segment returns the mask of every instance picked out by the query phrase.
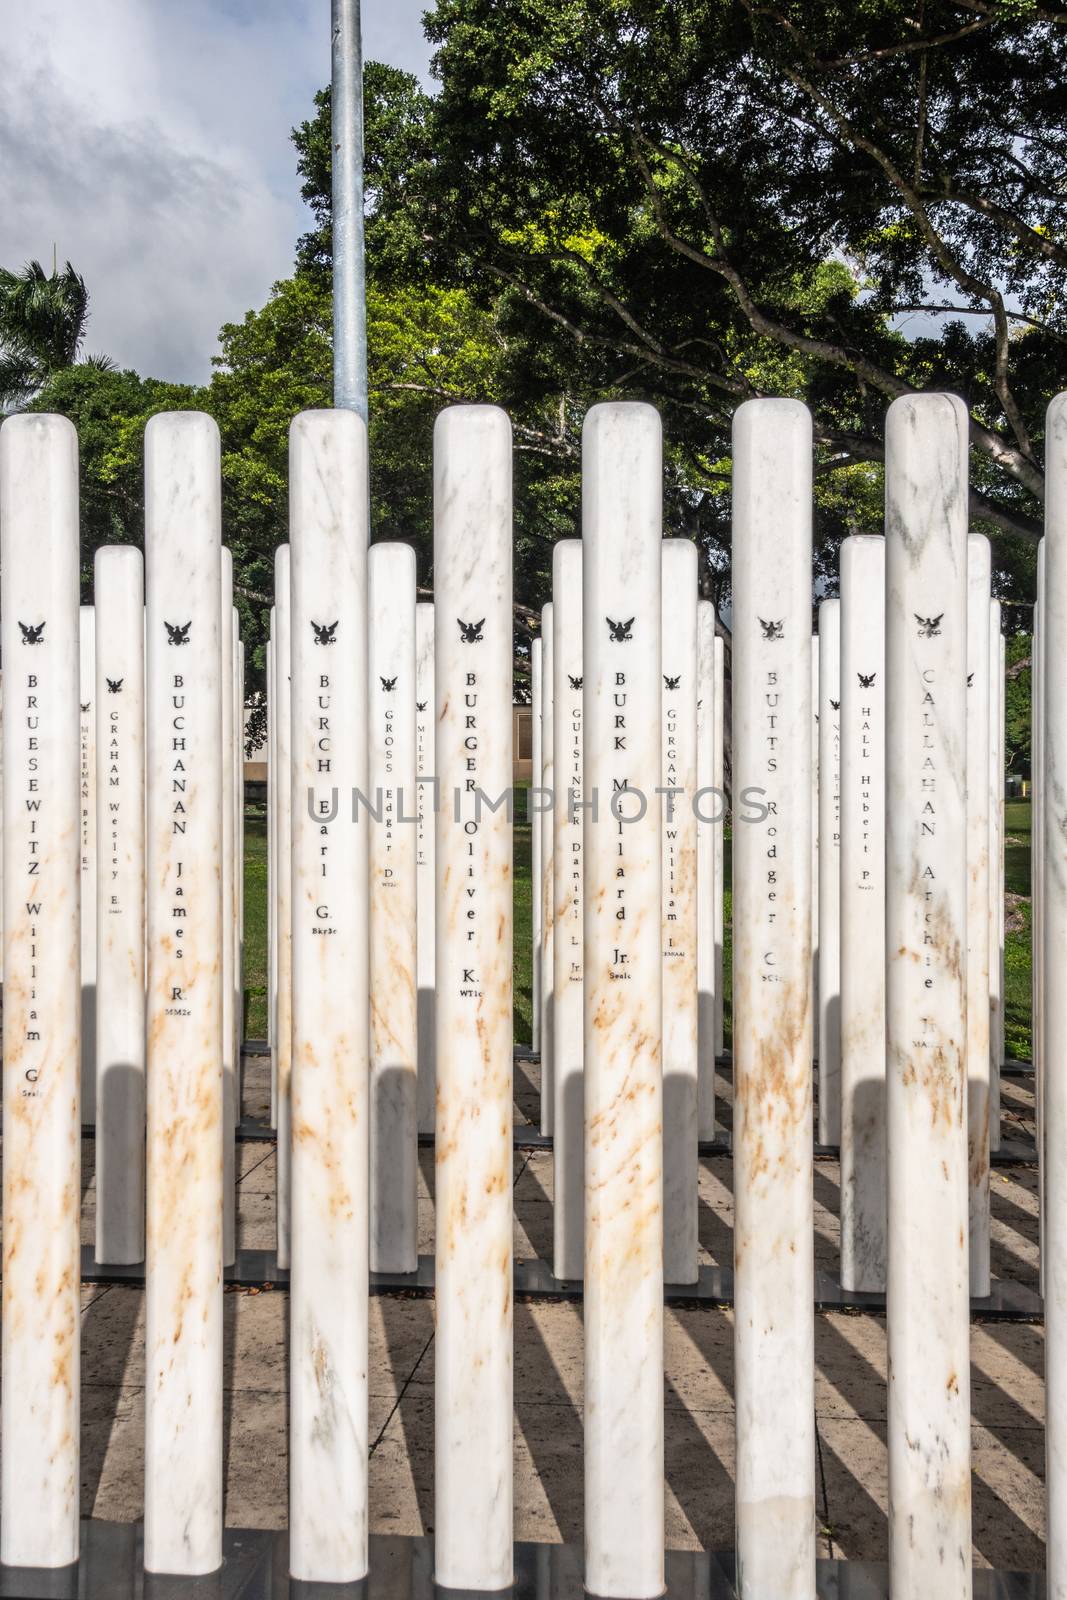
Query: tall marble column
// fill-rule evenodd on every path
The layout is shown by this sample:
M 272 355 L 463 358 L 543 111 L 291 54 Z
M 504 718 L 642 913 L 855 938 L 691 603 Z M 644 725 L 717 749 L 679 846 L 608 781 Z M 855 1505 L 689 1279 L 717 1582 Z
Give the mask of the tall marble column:
M 234 806 L 235 784 L 234 760 L 235 732 L 233 699 L 234 671 L 232 639 L 233 553 L 224 545 L 220 552 L 219 631 L 221 662 L 220 692 L 221 704 L 222 845 L 222 870 L 221 881 L 223 931 L 222 958 L 223 1143 L 224 1166 L 223 1263 L 230 1266 L 235 1258 L 235 1161 L 237 1060 L 234 1047 L 234 948 L 233 944 L 235 825 Z
M 351 1582 L 366 1576 L 368 1559 L 368 1280 L 369 1084 L 368 829 L 352 822 L 352 789 L 367 793 L 367 425 L 353 410 L 307 411 L 294 418 L 290 431 L 292 863 L 292 1212 L 290 1475 L 290 1572 L 296 1578 L 323 1583 Z
M 97 1262 L 128 1265 L 145 1259 L 145 787 L 144 564 L 140 551 L 132 546 L 103 546 L 95 552 L 94 595 L 99 626 L 94 693 L 98 763 L 97 847 L 98 901 L 82 910 L 97 920 L 97 1087 L 95 1253 Z
M 583 531 L 584 757 L 586 801 L 597 809 L 584 812 L 586 1180 L 585 1339 L 585 1588 L 594 1595 L 649 1600 L 664 1589 L 663 1390 L 663 1290 L 661 816 L 655 792 L 661 781 L 661 611 L 662 433 L 658 412 L 643 403 L 598 404 L 587 414 L 583 431 Z
M 147 906 L 147 1126 L 145 1568 L 151 1572 L 193 1575 L 215 1571 L 222 1560 L 222 1229 L 223 1193 L 222 980 L 222 784 L 220 590 L 221 509 L 219 433 L 213 420 L 199 412 L 158 414 L 149 421 L 145 435 Z
M 888 1281 L 888 1413 L 890 1578 L 893 1595 L 971 1596 L 969 1314 L 967 1222 L 966 1018 L 966 735 L 968 415 L 955 396 L 931 393 L 897 399 L 888 411 L 886 447 L 886 676 L 888 685 L 886 758 Z
M 1046 1077 L 1043 1134 L 1061 1158 L 1045 1163 L 1044 1284 L 1046 1417 L 1046 1508 L 1047 1550 L 1046 1591 L 1050 1600 L 1067 1600 L 1067 1167 L 1061 1155 L 1067 1148 L 1067 1076 L 1063 1070 L 1067 1047 L 1067 986 L 1062 981 L 1049 984 L 1045 1022 L 1049 1061 L 1056 1068 Z M 1043 738 L 1048 826 L 1044 862 L 1044 916 L 1049 948 L 1061 953 L 1067 942 L 1067 659 L 1067 395 L 1060 394 L 1049 406 L 1046 427 L 1047 482 L 1043 628 L 1048 648 Z
M 552 665 L 554 805 L 553 888 L 553 1122 L 553 1268 L 556 1278 L 574 1280 L 584 1275 L 583 892 L 582 832 L 584 800 L 582 722 L 583 708 L 582 541 L 562 539 L 553 549 Z
M 234 956 L 233 979 L 233 1030 L 235 1070 L 235 1116 L 238 1124 L 242 1119 L 244 1004 L 244 825 L 245 718 L 244 677 L 245 667 L 244 646 L 240 638 L 240 618 L 235 606 L 231 612 L 233 651 L 233 723 L 235 732 L 232 752 L 233 774 L 234 847 L 233 858 L 233 942 Z
M 811 834 L 812 864 L 811 868 L 812 984 L 814 997 L 812 1039 L 813 1066 L 818 1063 L 819 1055 L 821 1021 L 819 995 L 820 880 L 819 875 L 820 851 L 820 737 L 819 733 L 820 713 L 820 640 L 817 631 L 811 638 L 811 705 L 813 710 L 811 781 L 811 807 L 812 825 Z
M 1005 888 L 1004 865 L 1005 679 L 1005 644 L 1002 632 L 1000 601 L 990 600 L 990 786 L 989 790 L 990 830 L 990 1150 L 999 1150 L 1001 1141 L 1000 1074 L 1004 1051 L 1004 904 Z
M 541 968 L 542 964 L 541 935 L 541 898 L 538 890 L 541 880 L 541 845 L 540 828 L 536 819 L 539 813 L 532 812 L 528 805 L 527 814 L 530 819 L 531 879 L 531 943 L 532 951 L 531 974 L 531 1044 L 534 1052 L 539 1052 L 541 1044 Z M 540 786 L 543 760 L 541 718 L 542 706 L 543 641 L 540 636 L 532 640 L 530 654 L 531 717 L 532 730 L 531 751 L 531 788 Z
M 82 606 L 80 610 L 79 634 L 81 904 L 90 910 L 81 920 L 81 1112 L 84 1124 L 93 1125 L 96 1120 L 96 999 L 97 935 L 96 918 L 92 913 L 97 897 L 97 782 L 96 759 L 95 651 L 96 631 L 94 606 Z
M 1031 873 L 1032 904 L 1031 921 L 1031 1050 L 1034 1079 L 1036 1139 L 1038 1162 L 1038 1208 L 1041 1293 L 1044 1292 L 1045 1153 L 1044 1114 L 1045 1022 L 1045 968 L 1044 891 L 1046 864 L 1045 805 L 1045 672 L 1046 664 L 1045 619 L 1046 542 L 1042 538 L 1037 551 L 1036 592 L 1031 649 Z
M 290 1266 L 290 1192 L 291 1128 L 290 1084 L 292 1053 L 292 840 L 291 743 L 291 574 L 289 545 L 278 545 L 275 555 L 275 674 L 276 692 L 275 747 L 277 762 L 275 806 L 277 889 L 276 912 L 277 926 L 276 1081 L 277 1174 L 276 1201 L 277 1261 L 282 1268 Z
M 722 804 L 714 792 L 715 719 L 715 608 L 712 602 L 700 600 L 697 607 L 697 836 L 697 957 L 698 979 L 698 1084 L 697 1133 L 700 1140 L 712 1140 L 715 1134 L 715 1089 L 716 961 L 714 900 L 715 892 L 715 833 L 722 828 Z
M 819 787 L 817 826 L 819 841 L 818 867 L 819 945 L 818 972 L 818 1060 L 819 1064 L 818 1135 L 820 1144 L 839 1144 L 841 1135 L 841 1094 L 840 897 L 841 864 L 840 855 L 840 714 L 841 694 L 840 647 L 840 600 L 825 600 L 818 607 L 819 693 L 818 753 Z
M 735 817 L 733 837 L 734 927 L 734 1020 L 735 1344 L 737 1435 L 736 1499 L 739 1593 L 747 1600 L 813 1600 L 815 1592 L 814 1284 L 810 945 L 812 708 L 810 703 L 811 519 L 811 419 L 795 400 L 757 400 L 744 403 L 735 414 L 733 440 L 733 673 Z
M 435 1119 L 435 903 L 434 820 L 434 604 L 422 603 L 416 605 L 416 688 L 415 727 L 417 792 L 414 803 L 418 818 L 416 826 L 416 927 L 418 1080 L 417 1087 L 417 1121 L 419 1134 L 433 1135 Z
M 886 1264 L 885 844 L 885 540 L 882 536 L 858 535 L 844 539 L 840 552 L 841 689 L 840 940 L 841 1134 L 840 1166 L 841 1282 L 848 1291 L 885 1292 Z
M 0 841 L 3 837 L 3 670 L 0 668 Z M 3 994 L 3 850 L 0 850 L 0 998 Z
M 724 765 L 725 723 L 725 645 L 722 637 L 716 636 L 714 647 L 714 713 L 713 784 L 720 797 L 721 818 L 714 828 L 714 890 L 713 913 L 715 949 L 715 1052 L 717 1057 L 724 1052 L 724 1005 L 725 997 L 724 974 L 724 920 L 725 908 L 724 843 L 726 808 Z
M 73 424 L 57 415 L 9 416 L 0 427 L 0 651 L 4 666 L 3 770 L 4 1022 L 3 1116 L 2 1425 L 0 1429 L 0 1561 L 13 1565 L 64 1567 L 79 1555 L 80 1275 L 79 813 L 78 446 Z
M 270 634 L 268 638 L 266 655 L 268 752 L 267 793 L 268 874 L 267 885 L 268 917 L 268 1001 L 267 1006 L 271 1072 L 270 1095 L 270 1123 L 272 1128 L 277 1128 L 277 1006 L 278 936 L 277 789 L 278 785 L 277 758 L 276 606 L 270 608 Z
M 661 587 L 662 787 L 663 1047 L 663 1134 L 664 1273 L 667 1283 L 694 1283 L 698 1278 L 698 1152 L 697 820 L 694 805 L 697 787 L 697 631 L 698 563 L 695 543 L 674 537 L 663 542 Z
M 512 1252 L 512 835 L 508 801 L 512 784 L 512 503 L 511 428 L 505 413 L 492 406 L 449 407 L 437 417 L 434 443 L 436 768 L 443 796 L 436 822 L 437 926 L 436 1329 L 435 1352 L 435 1580 L 444 1587 L 494 1590 L 512 1584 L 513 1467 Z
M 553 704 L 554 672 L 554 639 L 553 606 L 551 602 L 542 608 L 541 751 L 541 775 L 539 781 L 542 791 L 532 825 L 540 831 L 541 966 L 540 1025 L 541 1055 L 541 1134 L 553 1136 L 555 1100 L 554 1079 L 554 979 L 555 969 L 553 913 L 554 847 L 553 803 L 555 790 L 554 763 L 555 744 Z
M 988 785 L 990 736 L 989 621 L 991 558 L 989 540 L 980 534 L 968 536 L 967 561 L 968 574 L 966 682 L 967 904 L 966 912 L 967 1082 L 970 1273 L 970 1293 L 978 1298 L 990 1294 L 990 1174 L 989 1149 L 990 1018 L 989 905 L 989 804 Z
M 370 1168 L 370 1270 L 413 1273 L 417 1267 L 417 1173 L 416 836 L 417 799 L 415 733 L 416 652 L 415 629 L 416 562 L 412 546 L 384 541 L 372 546 L 369 556 L 369 669 L 368 714 L 370 811 L 370 1009 L 371 1013 Z

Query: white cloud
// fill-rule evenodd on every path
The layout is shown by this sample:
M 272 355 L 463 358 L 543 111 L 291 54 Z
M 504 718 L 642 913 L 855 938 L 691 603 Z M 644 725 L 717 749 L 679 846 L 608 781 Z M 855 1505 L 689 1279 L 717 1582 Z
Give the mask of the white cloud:
M 296 239 L 309 223 L 297 181 L 288 130 L 311 113 L 313 92 L 329 80 L 330 0 L 31 0 L 0 0 L 0 261 L 15 268 L 33 256 L 50 264 L 53 246 L 85 276 L 92 300 L 87 347 L 144 373 L 191 382 L 207 378 L 220 324 L 263 302 L 272 281 L 290 272 Z M 419 27 L 423 0 L 363 0 L 365 53 L 425 75 L 429 52 Z

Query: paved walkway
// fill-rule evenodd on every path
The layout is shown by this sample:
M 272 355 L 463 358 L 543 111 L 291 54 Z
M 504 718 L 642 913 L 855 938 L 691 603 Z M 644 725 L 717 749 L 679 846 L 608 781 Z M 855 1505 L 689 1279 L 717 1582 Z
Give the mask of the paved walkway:
M 1012 1570 L 1043 1566 L 1043 1328 L 989 1323 L 972 1327 L 975 1562 Z M 833 1313 L 816 1318 L 820 1554 L 879 1560 L 886 1556 L 885 1325 L 879 1316 Z M 733 1372 L 731 1312 L 719 1309 L 676 1309 L 666 1313 L 666 1501 L 668 1546 L 725 1550 L 733 1546 Z M 555 1302 L 515 1306 L 515 1532 L 518 1539 L 579 1541 L 582 1527 L 582 1330 L 580 1306 Z M 372 1529 L 413 1535 L 433 1531 L 433 1303 L 397 1295 L 372 1299 L 370 1376 Z M 225 1408 L 226 1522 L 232 1526 L 275 1528 L 286 1522 L 287 1292 L 235 1290 L 226 1294 Z M 144 1295 L 134 1288 L 86 1287 L 83 1291 L 82 1514 L 119 1520 L 136 1520 L 143 1509 Z M 1037 1284 L 1035 1169 L 994 1170 L 993 1273 Z M 546 1152 L 519 1152 L 515 1164 L 515 1250 L 517 1259 L 551 1255 L 552 1160 Z M 274 1247 L 274 1146 L 247 1142 L 239 1147 L 239 1245 Z M 731 1163 L 724 1157 L 701 1162 L 700 1223 L 702 1259 L 728 1265 L 732 1255 Z M 816 1258 L 828 1271 L 837 1272 L 837 1163 L 819 1161 L 815 1175 Z M 433 1250 L 433 1153 L 420 1153 L 420 1251 Z M 1005 1079 L 1005 1105 L 1015 1134 L 1032 1133 L 1031 1098 L 1026 1080 Z M 537 1068 L 520 1062 L 516 1076 L 516 1117 L 534 1118 Z M 252 1058 L 246 1074 L 246 1115 L 263 1115 L 267 1063 Z M 83 1238 L 91 1241 L 94 1210 L 93 1141 L 83 1142 Z M 729 1081 L 721 1083 L 727 1124 Z

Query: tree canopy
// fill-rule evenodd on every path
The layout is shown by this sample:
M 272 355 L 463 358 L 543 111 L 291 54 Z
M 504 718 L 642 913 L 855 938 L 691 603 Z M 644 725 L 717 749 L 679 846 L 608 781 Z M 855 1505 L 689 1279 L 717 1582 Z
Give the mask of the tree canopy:
M 434 414 L 452 400 L 495 401 L 509 410 L 515 435 L 516 589 L 520 638 L 547 596 L 553 543 L 580 531 L 580 423 L 590 403 L 612 397 L 649 399 L 665 417 L 665 529 L 697 540 L 703 591 L 721 605 L 729 599 L 730 422 L 739 402 L 756 395 L 791 394 L 811 406 L 816 432 L 816 572 L 820 592 L 835 592 L 838 543 L 849 532 L 882 530 L 884 412 L 895 395 L 943 387 L 962 394 L 971 412 L 972 523 L 993 535 L 995 591 L 1012 602 L 1031 600 L 1043 488 L 1043 410 L 1067 379 L 1067 135 L 1061 109 L 1067 17 L 1029 0 L 837 0 L 439 0 L 427 15 L 438 88 L 430 95 L 409 74 L 371 61 L 364 74 L 373 537 L 408 539 L 418 550 L 420 583 L 431 583 L 431 445 Z M 292 137 L 313 225 L 297 245 L 294 275 L 275 285 L 265 306 L 222 328 L 212 381 L 198 389 L 75 364 L 84 332 L 86 296 L 78 274 L 0 275 L 0 343 L 11 354 L 15 309 L 39 343 L 24 348 L 35 403 L 72 414 L 82 435 L 85 560 L 102 539 L 141 538 L 141 438 L 146 417 L 165 407 L 199 405 L 217 418 L 223 439 L 224 533 L 234 550 L 251 669 L 261 671 L 275 545 L 287 536 L 287 426 L 296 410 L 332 399 L 329 90 Z M 1028 629 L 1025 605 L 1006 612 Z
M 61 272 L 56 266 L 49 275 L 39 262 L 33 259 L 20 272 L 0 267 L 0 412 L 24 406 L 51 376 L 68 368 L 77 361 L 87 326 L 89 297 L 84 278 L 75 271 L 69 260 Z M 90 356 L 85 365 L 99 371 L 109 370 L 111 364 L 105 356 Z
M 393 69 L 368 69 L 368 253 L 376 275 L 462 286 L 492 316 L 507 346 L 502 398 L 519 415 L 536 396 L 562 401 L 561 461 L 588 400 L 610 394 L 641 395 L 663 410 L 668 443 L 670 516 L 705 544 L 710 572 L 723 565 L 731 413 L 752 394 L 795 393 L 812 407 L 819 450 L 819 532 L 829 568 L 842 533 L 878 524 L 885 407 L 900 393 L 947 386 L 971 408 L 973 519 L 997 540 L 998 585 L 1007 592 L 1032 584 L 1032 545 L 1041 527 L 1043 409 L 1065 379 L 1066 137 L 1061 110 L 1067 16 L 1024 0 L 819 5 L 798 0 L 440 0 L 426 16 L 441 92 L 432 98 Z M 309 268 L 329 260 L 328 95 L 319 96 L 318 117 L 295 133 L 307 195 L 319 224 L 300 247 Z

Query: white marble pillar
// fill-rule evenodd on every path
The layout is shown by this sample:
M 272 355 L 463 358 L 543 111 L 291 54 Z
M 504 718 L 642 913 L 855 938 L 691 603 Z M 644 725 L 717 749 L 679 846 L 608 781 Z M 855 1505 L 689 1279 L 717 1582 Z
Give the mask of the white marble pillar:
M 275 555 L 275 673 L 276 691 L 275 746 L 277 765 L 275 805 L 277 888 L 276 1112 L 277 1146 L 276 1222 L 278 1266 L 290 1266 L 290 1190 L 291 1130 L 290 1082 L 292 1054 L 292 898 L 291 721 L 291 633 L 290 550 L 288 544 L 278 545 Z
M 719 795 L 721 816 L 714 829 L 714 865 L 713 870 L 714 892 L 713 911 L 715 950 L 715 1054 L 720 1057 L 724 1050 L 724 1007 L 725 995 L 724 972 L 724 925 L 725 903 L 724 846 L 726 810 L 724 751 L 725 741 L 725 645 L 722 636 L 716 636 L 714 650 L 714 709 L 713 784 Z
M 684 1284 L 698 1280 L 698 1135 L 697 822 L 694 804 L 697 788 L 697 633 L 698 561 L 695 543 L 674 537 L 662 545 L 661 636 L 662 798 L 663 1104 L 664 1276 L 667 1283 Z
M 322 1583 L 352 1582 L 366 1575 L 368 1559 L 368 1235 L 369 1105 L 368 828 L 352 818 L 352 789 L 367 792 L 367 440 L 365 423 L 355 411 L 305 411 L 290 428 L 292 863 L 292 1211 L 290 1466 L 290 1572 L 295 1578 Z
M 582 591 L 582 541 L 562 539 L 553 549 L 552 662 L 553 675 L 554 790 L 553 895 L 553 1131 L 553 1272 L 558 1279 L 577 1280 L 584 1275 L 583 892 L 582 831 L 584 794 L 582 752 L 583 674 Z
M 81 902 L 89 911 L 81 919 L 81 1112 L 84 1125 L 92 1126 L 96 1120 L 96 918 L 92 913 L 97 897 L 97 815 L 95 668 L 95 609 L 91 606 L 81 606 L 79 625 L 80 777 Z
M 232 611 L 233 671 L 233 717 L 235 734 L 232 753 L 233 771 L 234 848 L 233 857 L 233 941 L 234 957 L 233 980 L 233 1029 L 235 1072 L 235 1115 L 238 1125 L 242 1119 L 243 1090 L 244 972 L 244 788 L 245 750 L 244 646 L 240 638 L 240 618 L 235 606 Z
M 270 1088 L 270 1123 L 272 1128 L 277 1128 L 277 1004 L 278 936 L 277 910 L 278 894 L 277 831 L 277 755 L 276 706 L 277 694 L 276 671 L 276 607 L 270 608 L 270 631 L 266 651 L 268 768 L 267 773 L 267 824 L 268 874 L 267 885 L 268 921 L 267 1006 L 271 1077 Z
M 555 789 L 554 766 L 554 641 L 553 606 L 551 602 L 542 608 L 541 745 L 541 775 L 539 781 L 542 791 L 533 824 L 540 831 L 541 971 L 540 1011 L 541 1083 L 541 1134 L 551 1136 L 554 1132 L 554 981 L 555 969 L 553 916 L 554 850 L 553 802 Z
M 811 558 L 811 419 L 795 400 L 747 401 L 735 414 L 733 444 L 734 945 L 734 1024 L 735 1344 L 737 1431 L 736 1499 L 739 1594 L 748 1600 L 815 1600 L 815 1503 L 810 874 L 812 723 L 810 666 Z
M 990 1294 L 990 1176 L 989 1147 L 990 1020 L 989 903 L 990 893 L 988 780 L 990 753 L 989 621 L 991 561 L 989 540 L 980 534 L 968 536 L 968 587 L 966 679 L 967 807 L 967 958 L 966 962 L 967 1024 L 967 1080 L 970 1282 L 971 1296 L 982 1297 Z
M 3 1149 L 2 1426 L 0 1433 L 0 1561 L 14 1565 L 64 1567 L 79 1554 L 80 1282 L 79 812 L 78 451 L 75 428 L 63 417 L 39 414 L 9 417 L 0 427 L 0 573 L 2 577 L 0 648 L 4 665 L 3 774 L 4 1012 Z
M 234 750 L 236 734 L 233 709 L 234 669 L 232 641 L 233 560 L 231 551 L 224 545 L 220 551 L 219 628 L 221 662 L 220 695 L 222 798 L 222 867 L 221 882 L 223 927 L 222 964 L 223 1137 L 224 1170 L 223 1265 L 232 1265 L 235 1258 L 235 1162 L 237 1061 L 234 1048 L 234 957 L 233 934 L 234 917 L 235 793 Z
M 492 406 L 450 407 L 437 417 L 434 440 L 436 769 L 443 790 L 436 825 L 437 923 L 436 1331 L 435 1355 L 435 1580 L 444 1587 L 493 1590 L 510 1586 L 513 1574 L 512 1141 L 512 834 L 508 803 L 512 782 L 512 507 L 511 428 L 505 413 Z
M 384 541 L 372 546 L 369 557 L 368 641 L 369 645 L 368 729 L 369 746 L 370 926 L 371 1087 L 370 1092 L 370 1270 L 413 1273 L 417 1267 L 417 1177 L 416 833 L 417 797 L 415 733 L 416 654 L 415 627 L 416 562 L 412 546 Z
M 1045 774 L 1044 743 L 1045 727 L 1044 694 L 1046 661 L 1045 616 L 1046 546 L 1043 538 L 1037 550 L 1036 592 L 1031 649 L 1031 1051 L 1034 1077 L 1036 1140 L 1038 1163 L 1038 1208 L 1041 1293 L 1044 1289 L 1045 1154 L 1046 1150 L 1044 1128 L 1045 970 L 1044 894 L 1046 845 L 1045 824 Z
M 1046 1418 L 1046 1507 L 1047 1553 L 1046 1590 L 1049 1600 L 1067 1600 L 1067 1165 L 1061 1155 L 1067 1148 L 1067 986 L 1062 981 L 1049 984 L 1045 1022 L 1050 1070 L 1045 1086 L 1043 1133 L 1060 1157 L 1045 1164 L 1044 1282 Z M 1046 428 L 1047 482 L 1043 628 L 1048 654 L 1042 743 L 1047 781 L 1048 830 L 1044 860 L 1044 915 L 1049 948 L 1061 953 L 1067 945 L 1067 750 L 1067 484 L 1067 395 L 1059 395 L 1048 408 Z
M 147 1125 L 145 1566 L 148 1571 L 192 1575 L 216 1571 L 222 1559 L 223 1190 L 222 985 L 222 787 L 220 589 L 220 446 L 215 422 L 199 412 L 158 414 L 149 421 L 145 436 L 147 904 Z
M 967 1226 L 966 1012 L 966 734 L 968 419 L 965 405 L 955 396 L 931 393 L 895 400 L 888 413 L 886 447 L 886 642 L 887 714 L 886 764 L 888 1277 L 888 1414 L 890 1578 L 893 1595 L 971 1596 L 969 1314 Z
M 697 610 L 697 835 L 697 958 L 698 980 L 698 1080 L 697 1135 L 701 1141 L 715 1138 L 716 963 L 714 901 L 715 893 L 715 835 L 722 827 L 722 803 L 714 791 L 715 717 L 715 607 L 711 601 L 699 600 Z
M 418 1056 L 417 1119 L 419 1135 L 433 1135 L 435 1120 L 435 889 L 434 840 L 434 604 L 422 603 L 416 605 L 416 688 L 415 727 L 417 792 L 414 805 L 418 816 L 416 828 L 416 888 L 417 1036 Z
M 886 1263 L 885 844 L 885 539 L 879 536 L 857 535 L 844 539 L 840 552 L 841 689 L 840 694 L 840 868 L 841 1210 L 841 1283 L 849 1291 L 885 1292 Z
M 841 682 L 840 659 L 840 600 L 825 600 L 818 607 L 819 691 L 818 755 L 819 777 L 817 828 L 819 839 L 818 870 L 819 941 L 818 974 L 818 1140 L 823 1145 L 839 1144 L 841 1135 L 840 857 L 840 724 Z
M 657 411 L 640 403 L 607 403 L 590 410 L 583 428 L 583 592 L 585 797 L 584 834 L 586 1172 L 585 1363 L 585 1588 L 594 1595 L 644 1600 L 662 1594 L 664 1586 L 663 1390 L 663 1290 L 661 816 L 655 791 L 661 782 L 661 613 L 662 431 Z
M 103 546 L 95 552 L 94 595 L 99 626 L 96 653 L 97 838 L 98 900 L 82 912 L 97 919 L 97 965 L 96 1056 L 97 1086 L 95 1254 L 98 1263 L 129 1264 L 144 1260 L 145 1170 L 145 790 L 144 564 L 140 550 L 132 546 Z
M 3 837 L 3 670 L 0 670 L 0 841 Z M 2 1006 L 3 983 L 3 852 L 0 849 L 0 1006 Z
M 820 860 L 820 812 L 819 807 L 820 785 L 820 637 L 816 632 L 811 638 L 811 704 L 813 714 L 811 780 L 811 815 L 812 819 L 811 840 L 812 855 L 811 878 L 811 898 L 812 984 L 815 1001 L 813 1008 L 812 1045 L 813 1067 L 818 1063 L 820 1038 L 819 970 L 820 896 L 819 864 Z
M 990 600 L 990 785 L 989 789 L 990 831 L 990 1151 L 999 1151 L 1001 1141 L 1000 1074 L 1004 1050 L 1004 796 L 1005 652 L 999 600 Z
M 538 816 L 527 803 L 527 813 L 530 823 L 531 881 L 531 1044 L 533 1052 L 539 1052 L 541 1044 L 541 899 L 538 889 L 541 879 L 541 840 Z M 541 636 L 532 640 L 530 651 L 531 722 L 532 726 L 531 755 L 531 788 L 536 788 L 541 784 L 542 761 L 541 697 L 542 688 L 543 646 Z

